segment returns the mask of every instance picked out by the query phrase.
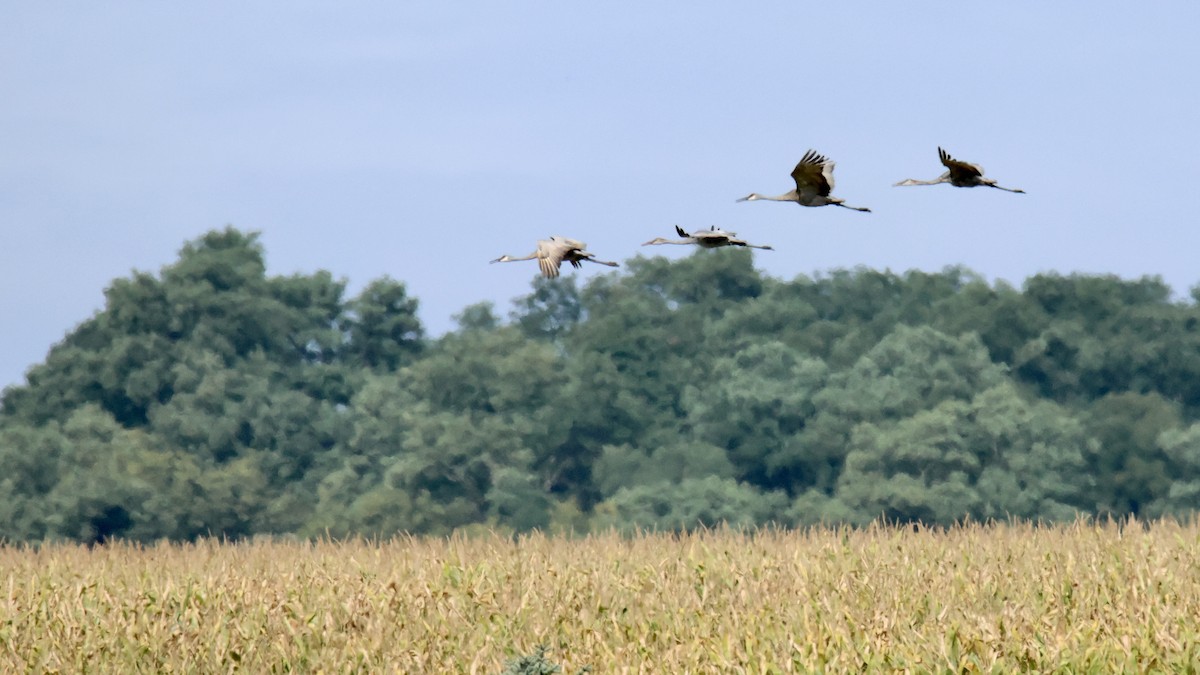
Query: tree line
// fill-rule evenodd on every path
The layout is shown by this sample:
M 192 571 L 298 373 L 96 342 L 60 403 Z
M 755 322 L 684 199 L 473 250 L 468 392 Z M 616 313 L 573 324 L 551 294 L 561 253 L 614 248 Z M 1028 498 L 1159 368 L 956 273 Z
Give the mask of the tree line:
M 74 329 L 0 399 L 0 540 L 194 539 L 203 536 L 444 534 L 459 529 L 687 529 L 718 524 L 800 526 L 822 523 L 865 524 L 875 519 L 945 525 L 964 519 L 1066 520 L 1085 515 L 1150 518 L 1194 513 L 1200 502 L 1200 285 L 1180 302 L 1159 278 L 1039 274 L 1019 288 L 986 281 L 964 268 L 898 274 L 862 268 L 782 280 L 759 274 L 746 250 L 701 251 L 680 260 L 634 257 L 623 270 L 578 283 L 575 277 L 539 279 L 503 318 L 489 302 L 466 307 L 449 334 L 427 338 L 405 284 L 385 276 L 352 297 L 328 272 L 268 277 L 257 235 L 226 227 L 183 245 L 178 260 L 154 274 L 139 272 L 111 282 L 103 309 Z

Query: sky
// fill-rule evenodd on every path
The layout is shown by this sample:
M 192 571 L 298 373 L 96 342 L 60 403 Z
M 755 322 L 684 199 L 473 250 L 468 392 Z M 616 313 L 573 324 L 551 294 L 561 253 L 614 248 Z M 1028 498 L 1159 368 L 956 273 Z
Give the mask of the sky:
M 347 297 L 384 275 L 403 281 L 420 303 L 420 318 L 432 336 L 455 328 L 453 316 L 470 304 L 490 300 L 504 316 L 538 273 L 534 262 L 487 265 L 501 254 L 526 255 L 538 239 L 557 234 L 583 240 L 600 259 L 689 255 L 685 247 L 639 247 L 654 237 L 716 224 L 776 250 L 754 252 L 760 270 L 782 280 L 844 268 L 937 271 L 954 264 L 1017 286 L 1036 272 L 1161 276 L 1183 298 L 1200 280 L 1200 232 L 1189 195 L 1200 183 L 1199 2 L 1181 0 L 1150 3 L 1080 2 L 733 3 L 235 2 L 113 2 L 4 3 L 0 9 L 0 385 L 19 384 L 55 343 L 104 306 L 104 288 L 135 271 L 156 272 L 175 261 L 183 243 L 226 225 L 259 232 L 272 276 L 327 270 L 347 283 Z M 734 200 L 753 192 L 778 195 L 792 188 L 790 169 L 810 147 L 837 162 L 835 195 L 874 212 Z M 902 178 L 936 178 L 938 145 L 1026 195 L 949 186 L 891 187 Z M 590 266 L 566 272 L 585 278 L 619 271 Z

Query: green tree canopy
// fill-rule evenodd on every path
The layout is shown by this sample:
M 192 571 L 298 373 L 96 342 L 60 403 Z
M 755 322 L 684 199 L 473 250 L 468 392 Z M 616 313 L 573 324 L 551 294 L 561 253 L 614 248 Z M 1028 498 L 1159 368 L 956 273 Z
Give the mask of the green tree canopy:
M 1039 274 L 1017 287 L 952 266 L 938 272 L 839 269 L 782 281 L 760 273 L 749 250 L 701 250 L 677 260 L 636 255 L 618 271 L 535 280 L 506 313 L 485 302 L 465 307 L 445 335 L 426 335 L 404 282 L 385 277 L 367 282 L 354 298 L 327 272 L 271 276 L 258 235 L 224 227 L 187 243 L 159 273 L 134 272 L 109 284 L 102 309 L 78 325 L 0 401 L 0 536 L 11 541 L 243 537 L 258 535 L 444 534 L 460 529 L 660 528 L 869 522 L 876 518 L 944 525 L 964 518 L 1062 520 L 1081 514 L 1147 517 L 1186 516 L 1200 509 L 1200 463 L 1195 446 L 1200 415 L 1200 285 L 1181 301 L 1155 276 L 1129 281 L 1110 276 Z

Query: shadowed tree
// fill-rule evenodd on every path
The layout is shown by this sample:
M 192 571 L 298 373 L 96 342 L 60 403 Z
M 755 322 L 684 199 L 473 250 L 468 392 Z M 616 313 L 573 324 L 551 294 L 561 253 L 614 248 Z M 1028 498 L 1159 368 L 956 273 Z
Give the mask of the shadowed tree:
M 689 531 L 726 525 L 732 527 L 750 527 L 769 524 L 782 518 L 788 504 L 786 496 L 780 492 L 763 492 L 730 479 L 709 476 L 705 478 L 686 479 L 678 483 L 663 483 L 622 488 L 612 498 L 597 506 L 595 523 L 598 528 L 614 527 L 626 533 L 642 529 L 665 531 Z
M 423 328 L 417 317 L 418 301 L 408 296 L 405 284 L 384 277 L 368 284 L 359 295 L 348 303 L 350 318 L 345 322 L 349 337 L 348 351 L 351 363 L 358 363 L 372 369 L 392 371 L 415 360 L 423 348 Z
M 1162 432 L 1158 439 L 1158 446 L 1170 461 L 1172 482 L 1166 493 L 1146 508 L 1148 516 L 1168 515 L 1183 519 L 1194 516 L 1200 509 L 1200 422 L 1183 429 L 1169 429 Z
M 515 308 L 511 315 L 514 323 L 528 338 L 557 340 L 575 326 L 585 317 L 574 277 L 549 280 L 538 276 L 533 282 L 533 292 L 515 301 Z
M 699 438 L 726 451 L 730 460 L 737 469 L 739 478 L 765 489 L 782 489 L 792 492 L 831 482 L 834 469 L 825 458 L 805 447 L 797 436 L 816 413 L 813 397 L 824 387 L 829 370 L 821 360 L 804 357 L 779 342 L 765 342 L 712 361 L 707 381 L 687 386 L 683 403 L 688 409 L 688 423 Z
M 1121 517 L 1142 514 L 1143 508 L 1166 495 L 1171 485 L 1173 476 L 1168 458 L 1159 445 L 1159 435 L 1168 430 L 1180 428 L 1182 422 L 1177 405 L 1156 394 L 1121 393 L 1108 395 L 1094 402 L 1082 417 L 1097 445 L 1089 455 L 1089 472 L 1095 479 L 1088 494 L 1092 502 L 1089 507 L 1098 513 Z
M 880 516 L 890 521 L 949 525 L 961 519 L 1004 519 L 1012 517 L 1066 521 L 1076 516 L 1085 496 L 1085 439 L 1081 425 L 1050 403 L 1026 404 L 1009 383 L 1002 383 L 965 401 L 947 400 L 903 420 L 861 425 L 855 429 L 836 498 L 855 513 L 854 522 L 862 524 Z

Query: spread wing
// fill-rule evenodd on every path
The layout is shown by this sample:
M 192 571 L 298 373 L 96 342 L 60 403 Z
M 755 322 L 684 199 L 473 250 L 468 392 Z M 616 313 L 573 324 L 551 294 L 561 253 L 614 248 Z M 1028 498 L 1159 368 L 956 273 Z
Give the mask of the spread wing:
M 561 264 L 564 260 L 577 268 L 581 267 L 580 260 L 589 259 L 595 257 L 586 251 L 587 243 L 554 234 L 547 240 L 539 240 L 538 245 L 538 259 L 541 270 L 547 278 L 555 278 L 559 276 Z
M 834 186 L 833 171 L 835 164 L 823 156 L 810 149 L 802 158 L 791 173 L 796 185 L 797 192 L 802 196 L 815 196 L 828 197 Z
M 981 166 L 958 160 L 953 158 L 943 148 L 938 148 L 939 157 L 944 166 L 949 170 L 952 180 L 957 181 L 969 181 L 973 178 L 977 178 L 982 176 L 984 171 Z
M 555 243 L 564 247 L 567 249 L 586 250 L 587 244 L 581 241 L 557 235 L 555 235 L 550 237 L 551 242 Z
M 559 276 L 561 263 L 564 257 L 572 247 L 568 242 L 576 243 L 561 237 L 554 236 L 547 240 L 539 240 L 537 247 L 537 258 L 540 270 L 546 278 L 555 278 Z

